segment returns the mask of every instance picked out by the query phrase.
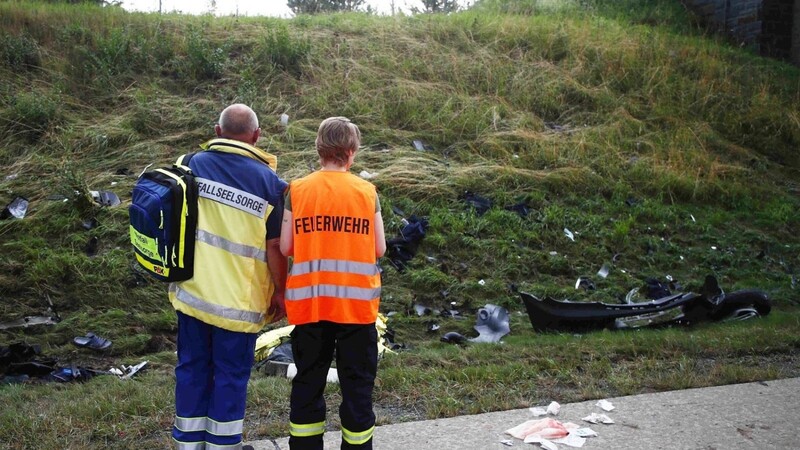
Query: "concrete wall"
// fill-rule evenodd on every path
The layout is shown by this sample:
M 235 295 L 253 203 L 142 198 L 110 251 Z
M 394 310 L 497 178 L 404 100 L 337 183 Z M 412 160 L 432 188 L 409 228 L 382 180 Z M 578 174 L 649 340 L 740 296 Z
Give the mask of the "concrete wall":
M 699 16 L 704 24 L 710 28 L 724 33 L 738 45 L 752 48 L 763 55 L 791 61 L 800 67 L 800 0 L 682 0 L 685 5 Z
M 736 41 L 739 45 L 748 46 L 758 45 L 762 25 L 760 15 L 760 11 L 763 1 L 769 0 L 683 0 L 684 4 L 701 17 L 705 24 L 713 29 L 723 32 Z
M 794 65 L 800 67 L 800 0 L 794 0 L 793 16 L 792 37 L 791 60 Z

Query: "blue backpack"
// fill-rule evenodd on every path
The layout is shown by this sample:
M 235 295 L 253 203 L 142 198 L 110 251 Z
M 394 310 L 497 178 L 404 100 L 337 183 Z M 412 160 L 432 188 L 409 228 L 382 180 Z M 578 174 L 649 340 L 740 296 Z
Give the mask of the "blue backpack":
M 130 224 L 130 238 L 133 245 L 136 261 L 148 274 L 161 281 L 171 282 L 188 280 L 193 277 L 194 248 L 198 211 L 197 203 L 198 195 L 197 185 L 189 165 L 190 161 L 194 154 L 180 156 L 173 166 L 144 172 L 136 182 L 132 191 L 132 202 L 129 208 Z

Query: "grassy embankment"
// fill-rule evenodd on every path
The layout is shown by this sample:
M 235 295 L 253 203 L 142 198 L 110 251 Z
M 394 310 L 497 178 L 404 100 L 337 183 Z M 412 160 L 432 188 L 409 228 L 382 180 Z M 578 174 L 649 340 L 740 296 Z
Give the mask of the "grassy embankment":
M 149 360 L 149 369 L 132 381 L 100 376 L 85 384 L 0 386 L 0 445 L 9 448 L 166 448 L 170 442 L 175 320 L 161 284 L 143 283 L 132 273 L 125 206 L 136 175 L 147 163 L 165 164 L 210 137 L 218 110 L 234 101 L 249 103 L 260 115 L 265 136 L 259 144 L 280 156 L 279 173 L 289 180 L 306 174 L 315 163 L 311 148 L 318 121 L 330 115 L 347 115 L 362 127 L 365 143 L 354 170 L 376 172 L 389 237 L 397 234 L 402 224 L 392 207 L 430 219 L 430 230 L 410 268 L 402 274 L 385 263 L 383 312 L 397 311 L 390 321 L 397 340 L 411 348 L 381 361 L 375 402 L 380 424 L 641 392 L 796 376 L 800 325 L 793 280 L 799 265 L 800 74 L 796 68 L 758 57 L 697 32 L 677 1 L 551 2 L 528 0 L 509 5 L 489 0 L 480 9 L 447 16 L 379 17 L 351 14 L 281 20 L 132 14 L 114 8 L 0 2 L 0 203 L 21 194 L 32 202 L 25 219 L 0 221 L 0 322 L 43 313 L 50 300 L 63 319 L 58 325 L 0 331 L 0 344 L 22 341 L 41 345 L 45 355 L 98 368 Z M 707 273 L 716 275 L 725 289 L 759 288 L 771 293 L 775 307 L 770 317 L 745 323 L 716 323 L 688 329 L 646 330 L 628 333 L 538 334 L 531 329 L 517 295 L 508 286 L 560 299 L 618 301 L 648 277 L 671 277 L 693 290 Z M 289 382 L 253 373 L 246 438 L 286 435 Z M 512 332 L 502 345 L 449 346 L 437 340 L 446 330 L 471 335 L 475 309 L 487 303 L 502 304 L 512 312 Z M 71 347 L 71 338 L 92 330 L 115 341 L 110 353 L 102 358 Z M 467 320 L 415 317 L 414 302 L 441 309 L 455 307 Z M 113 190 L 124 200 L 120 208 L 100 208 L 84 197 L 89 190 Z M 459 198 L 467 190 L 493 200 L 494 207 L 480 217 Z M 578 276 L 592 276 L 596 291 L 574 290 Z M 525 218 L 503 208 L 521 201 L 531 209 Z M 413 150 L 411 140 L 422 139 L 434 148 L 427 153 Z M 439 320 L 440 334 L 425 333 L 428 320 Z M 613 268 L 606 280 L 594 275 L 605 262 Z M 97 254 L 89 257 L 83 249 L 96 236 Z M 88 231 L 80 223 L 94 216 L 100 225 Z M 283 112 L 292 118 L 285 129 L 277 121 Z M 564 237 L 564 227 L 575 233 L 575 242 Z M 335 413 L 336 387 L 329 403 Z

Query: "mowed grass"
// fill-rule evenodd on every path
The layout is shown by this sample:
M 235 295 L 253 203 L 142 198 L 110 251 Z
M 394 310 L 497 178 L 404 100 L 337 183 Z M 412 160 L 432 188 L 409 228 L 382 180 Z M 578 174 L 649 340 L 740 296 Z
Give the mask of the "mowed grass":
M 644 392 L 797 376 L 797 292 L 800 216 L 800 73 L 796 67 L 759 57 L 702 31 L 678 1 L 496 1 L 457 14 L 380 17 L 356 13 L 279 19 L 141 14 L 94 6 L 16 2 L 0 4 L 0 207 L 20 195 L 31 201 L 25 219 L 0 221 L 0 322 L 47 314 L 50 307 L 63 319 L 58 325 L 0 330 L 0 346 L 19 341 L 38 345 L 62 365 L 79 364 L 96 368 L 150 361 L 147 370 L 130 381 L 100 376 L 84 384 L 26 384 L 0 387 L 0 443 L 10 448 L 168 448 L 172 411 L 175 317 L 161 284 L 142 278 L 132 267 L 126 208 L 135 178 L 148 164 L 166 164 L 211 137 L 218 112 L 232 101 L 250 104 L 259 115 L 264 133 L 259 145 L 279 156 L 278 174 L 291 181 L 317 166 L 312 144 L 321 119 L 345 114 L 361 127 L 364 142 L 353 171 L 375 173 L 388 237 L 399 236 L 403 217 L 426 217 L 430 227 L 415 257 L 401 273 L 384 260 L 382 310 L 406 350 L 382 359 L 375 399 L 380 424 Z M 648 278 L 673 279 L 685 290 L 697 290 L 707 275 L 715 275 L 724 290 L 763 289 L 773 298 L 773 314 L 755 321 L 619 333 L 539 334 L 532 330 L 516 289 L 559 299 L 618 303 Z M 289 382 L 253 373 L 245 432 L 250 439 L 287 435 Z M 513 330 L 503 344 L 457 347 L 438 341 L 448 330 L 474 337 L 475 310 L 490 302 L 510 310 Z M 108 355 L 92 355 L 71 345 L 71 339 L 91 330 L 115 342 Z M 464 320 L 415 315 L 414 304 L 461 311 Z M 91 190 L 112 190 L 123 200 L 119 207 L 100 207 L 88 197 Z M 467 191 L 492 202 L 483 215 L 465 201 Z M 579 276 L 592 277 L 596 290 L 575 290 Z M 338 391 L 332 386 L 329 407 L 336 412 Z M 423 140 L 432 150 L 415 151 L 414 139 Z M 527 216 L 507 208 L 521 203 L 527 206 Z M 442 327 L 437 334 L 425 331 L 433 319 Z M 604 264 L 611 268 L 607 279 L 595 275 Z M 283 113 L 291 117 L 286 128 L 278 122 Z M 88 229 L 82 223 L 94 218 L 98 225 Z

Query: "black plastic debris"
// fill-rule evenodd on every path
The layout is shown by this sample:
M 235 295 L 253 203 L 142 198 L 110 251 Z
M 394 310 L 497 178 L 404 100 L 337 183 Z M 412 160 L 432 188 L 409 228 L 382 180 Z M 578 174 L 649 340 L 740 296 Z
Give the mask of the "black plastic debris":
M 428 224 L 427 218 L 418 218 L 415 216 L 410 216 L 406 222 L 402 230 L 400 236 L 387 240 L 387 247 L 386 256 L 391 264 L 400 272 L 404 271 L 417 252 L 419 245 L 425 236 Z
M 98 243 L 99 241 L 97 236 L 92 236 L 87 243 L 84 249 L 86 255 L 92 257 L 96 255 L 97 253 L 98 247 Z
M 530 212 L 529 208 L 525 202 L 521 202 L 516 204 L 504 207 L 506 210 L 517 213 L 520 217 L 524 218 L 528 216 Z
M 39 345 L 31 345 L 23 343 L 14 343 L 8 346 L 0 346 L 0 382 L 4 384 L 26 382 L 33 378 L 45 377 L 51 373 L 56 367 L 56 361 L 52 358 L 45 358 L 41 356 L 41 349 Z
M 416 303 L 413 306 L 415 312 L 416 312 L 417 316 L 424 316 L 433 314 L 433 310 L 430 308 L 426 306 Z
M 560 301 L 549 298 L 540 299 L 528 293 L 520 292 L 533 328 L 539 331 L 587 331 L 603 329 L 637 328 L 642 326 L 691 325 L 699 322 L 765 316 L 771 312 L 771 300 L 764 291 L 754 289 L 724 293 L 713 276 L 707 276 L 701 293 L 690 292 L 673 294 L 657 299 L 645 302 L 625 304 L 610 304 L 599 302 L 582 302 Z
M 421 140 L 414 140 L 413 139 L 412 144 L 415 150 L 420 151 L 433 151 L 433 147 Z
M 459 333 L 457 332 L 448 332 L 441 337 L 440 340 L 442 342 L 454 344 L 463 344 L 467 343 L 467 338 Z
M 99 221 L 95 218 L 91 218 L 91 219 L 83 221 L 81 222 L 82 227 L 86 230 L 90 230 L 99 226 Z
M 94 201 L 102 206 L 111 207 L 119 205 L 121 202 L 119 198 L 115 193 L 108 191 L 90 191 L 90 195 Z
M 572 127 L 569 125 L 564 125 L 558 124 L 554 122 L 545 122 L 544 124 L 546 128 L 557 133 L 563 133 L 568 132 L 572 130 Z
M 436 322 L 435 321 L 431 321 L 427 323 L 427 332 L 432 333 L 437 331 L 440 329 L 440 325 Z
M 671 291 L 668 284 L 663 283 L 655 278 L 648 278 L 645 280 L 646 286 L 646 297 L 650 299 L 657 299 L 665 297 L 671 295 Z
M 463 317 L 459 311 L 451 309 L 446 309 L 448 310 L 443 310 L 440 314 L 441 317 L 451 318 L 458 319 L 463 319 Z
M 88 381 L 96 375 L 101 374 L 107 374 L 103 371 L 99 371 L 83 367 L 71 366 L 67 367 L 58 368 L 51 372 L 48 377 L 49 380 L 64 383 L 77 381 L 82 382 Z
M 115 171 L 115 175 L 122 176 L 134 176 L 135 174 L 128 168 L 119 168 Z
M 501 338 L 510 332 L 509 317 L 508 309 L 492 304 L 488 304 L 478 310 L 476 324 L 473 328 L 480 333 L 478 337 L 469 340 L 477 343 L 494 343 L 499 342 Z
M 575 287 L 575 289 L 594 290 L 596 289 L 595 283 L 589 278 L 587 277 L 579 277 L 576 282 Z
M 640 200 L 637 199 L 633 197 L 630 197 L 625 200 L 625 205 L 629 206 L 627 207 L 632 207 L 637 205 L 640 204 Z
M 491 200 L 473 193 L 467 190 L 462 197 L 462 198 L 470 207 L 474 208 L 477 215 L 481 216 L 487 212 L 492 206 L 492 202 Z
M 22 219 L 24 218 L 28 210 L 29 202 L 26 198 L 22 197 L 16 197 L 6 206 L 0 214 L 0 220 L 3 220 L 11 218 Z

